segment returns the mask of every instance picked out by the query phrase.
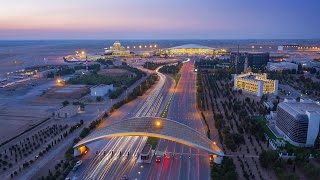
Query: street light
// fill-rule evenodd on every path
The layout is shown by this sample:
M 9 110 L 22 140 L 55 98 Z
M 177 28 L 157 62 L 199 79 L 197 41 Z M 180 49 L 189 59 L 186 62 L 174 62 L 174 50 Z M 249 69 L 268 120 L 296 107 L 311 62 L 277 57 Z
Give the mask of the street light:
M 62 79 L 58 78 L 56 81 L 57 86 L 63 86 L 64 85 L 64 81 Z
M 155 126 L 158 128 L 159 128 L 163 125 L 162 124 L 160 120 L 156 120 L 155 122 Z

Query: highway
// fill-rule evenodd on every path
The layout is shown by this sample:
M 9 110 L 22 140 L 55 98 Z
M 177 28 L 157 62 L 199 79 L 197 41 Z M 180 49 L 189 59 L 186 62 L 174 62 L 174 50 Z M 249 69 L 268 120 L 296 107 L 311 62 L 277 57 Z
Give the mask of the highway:
M 145 164 L 142 166 L 138 164 L 135 166 L 129 177 L 132 179 L 179 179 L 184 180 L 193 179 L 191 180 L 200 179 L 210 179 L 210 171 L 209 156 L 207 152 L 189 147 L 175 142 L 164 140 L 160 140 L 158 145 L 157 150 L 171 156 L 162 157 L 162 161 L 160 163 L 156 163 L 154 158 L 151 164 Z M 204 126 L 196 107 L 196 74 L 194 71 L 193 62 L 189 62 L 184 64 L 180 71 L 181 75 L 176 91 L 169 107 L 168 118 L 185 124 L 201 132 L 205 133 Z
M 119 138 L 115 138 L 98 141 L 89 145 L 90 152 L 84 157 L 82 166 L 77 171 L 70 173 L 68 177 L 75 177 L 79 179 L 120 179 L 125 175 L 129 174 L 132 169 L 137 162 L 137 159 L 147 140 L 147 137 L 123 137 Z M 172 80 L 167 79 L 165 75 L 158 73 L 159 77 L 159 81 L 146 96 L 143 96 L 132 108 L 130 105 L 131 101 L 128 106 L 122 113 L 116 113 L 107 119 L 108 121 L 113 122 L 132 117 L 151 116 L 157 116 L 164 107 L 168 98 L 168 90 L 171 86 Z

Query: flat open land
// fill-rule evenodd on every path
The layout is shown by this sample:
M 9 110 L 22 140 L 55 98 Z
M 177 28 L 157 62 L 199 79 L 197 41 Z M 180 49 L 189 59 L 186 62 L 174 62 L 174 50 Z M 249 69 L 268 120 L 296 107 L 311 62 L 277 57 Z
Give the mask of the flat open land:
M 87 94 L 89 91 L 88 87 L 84 85 L 67 85 L 63 87 L 56 87 L 50 90 L 42 96 L 42 98 L 46 98 L 51 99 L 51 98 L 56 99 L 78 99 L 82 97 L 84 95 L 82 94 Z
M 108 76 L 116 76 L 129 75 L 134 74 L 129 71 L 124 69 L 102 69 L 104 70 L 100 70 L 98 73 L 98 74 Z
M 0 106 L 0 123 L 2 124 L 0 127 L 0 143 L 1 143 L 10 138 L 18 134 L 39 123 L 49 117 L 49 113 L 47 113 L 45 109 L 46 107 L 39 106 L 35 106 L 29 105 L 31 106 L 17 106 L 16 108 L 12 106 L 6 107 Z

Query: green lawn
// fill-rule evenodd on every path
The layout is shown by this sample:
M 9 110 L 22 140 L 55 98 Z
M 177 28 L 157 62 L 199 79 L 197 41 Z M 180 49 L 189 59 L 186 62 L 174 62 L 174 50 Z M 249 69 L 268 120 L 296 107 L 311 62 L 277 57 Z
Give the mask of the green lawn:
M 263 128 L 265 133 L 267 134 L 269 138 L 274 139 L 280 139 L 278 138 L 274 135 L 274 134 L 269 128 L 266 123 L 267 123 L 264 117 L 258 117 L 257 120 L 258 122 L 262 127 Z

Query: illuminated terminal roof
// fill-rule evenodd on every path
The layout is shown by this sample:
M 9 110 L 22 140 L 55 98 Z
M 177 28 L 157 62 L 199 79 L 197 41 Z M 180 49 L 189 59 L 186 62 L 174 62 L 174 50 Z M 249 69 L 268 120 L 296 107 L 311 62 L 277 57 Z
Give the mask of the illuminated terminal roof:
M 175 46 L 177 47 L 167 48 L 170 49 L 205 49 L 216 50 L 216 48 L 214 48 L 206 46 L 195 44 L 185 44 L 187 45 Z
M 228 50 L 224 49 L 218 49 L 206 46 L 195 44 L 185 44 L 187 45 L 183 45 L 169 48 L 163 49 L 161 50 L 161 54 L 174 55 L 196 55 L 209 55 L 224 54 L 228 53 Z
M 203 133 L 201 133 L 181 123 L 168 119 L 164 118 L 150 117 L 138 117 L 119 121 L 104 128 L 97 130 L 76 144 L 73 148 L 78 148 L 82 146 L 101 139 L 108 138 L 127 136 L 145 136 L 161 138 L 166 139 L 180 143 L 188 146 L 202 149 L 219 156 L 224 156 L 224 154 L 220 148 Z

